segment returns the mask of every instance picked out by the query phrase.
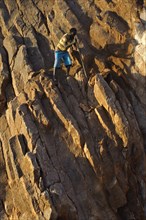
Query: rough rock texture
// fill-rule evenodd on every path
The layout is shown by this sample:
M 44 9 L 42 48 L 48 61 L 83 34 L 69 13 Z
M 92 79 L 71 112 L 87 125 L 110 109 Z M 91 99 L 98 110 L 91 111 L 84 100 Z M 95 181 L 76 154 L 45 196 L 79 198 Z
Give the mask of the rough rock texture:
M 48 0 L 0 0 L 0 7 L 0 220 L 123 220 L 146 220 L 146 159 L 145 155 L 146 143 L 146 2 L 135 0 Z M 64 66 L 57 76 L 59 85 L 54 84 L 52 77 L 52 70 L 54 59 L 54 47 L 63 33 L 67 32 L 71 27 L 76 27 L 78 31 L 79 45 L 88 78 L 85 77 L 79 54 L 74 52 L 74 60 L 70 75 L 66 78 Z

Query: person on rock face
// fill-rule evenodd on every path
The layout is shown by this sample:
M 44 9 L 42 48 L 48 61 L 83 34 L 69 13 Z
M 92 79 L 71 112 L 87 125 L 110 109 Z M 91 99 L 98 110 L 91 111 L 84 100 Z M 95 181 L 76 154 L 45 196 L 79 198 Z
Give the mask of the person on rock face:
M 55 82 L 56 80 L 56 75 L 57 69 L 60 69 L 61 63 L 63 61 L 67 69 L 67 74 L 69 74 L 70 68 L 72 64 L 71 59 L 68 52 L 68 49 L 74 45 L 75 47 L 76 45 L 76 37 L 75 37 L 77 33 L 77 32 L 76 28 L 71 28 L 69 32 L 69 33 L 64 34 L 57 45 L 55 49 L 55 60 L 54 65 L 53 78 Z

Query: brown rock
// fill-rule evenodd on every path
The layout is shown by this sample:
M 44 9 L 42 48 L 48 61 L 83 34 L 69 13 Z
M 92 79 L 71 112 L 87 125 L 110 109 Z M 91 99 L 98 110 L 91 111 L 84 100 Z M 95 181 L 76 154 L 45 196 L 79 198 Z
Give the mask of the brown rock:
M 41 1 L 35 0 L 22 1 L 10 0 L 0 0 L 0 7 L 0 186 L 0 219 L 13 220 L 88 220 L 144 220 L 146 216 L 146 160 L 145 156 L 146 134 L 145 59 L 145 16 L 144 1 L 125 1 L 103 0 L 93 1 L 45 0 Z M 66 69 L 63 64 L 57 75 L 57 84 L 52 81 L 54 60 L 54 49 L 60 37 L 72 27 L 77 28 L 80 53 L 72 53 L 73 65 L 70 74 L 66 77 Z M 81 62 L 81 57 L 84 64 L 85 71 Z

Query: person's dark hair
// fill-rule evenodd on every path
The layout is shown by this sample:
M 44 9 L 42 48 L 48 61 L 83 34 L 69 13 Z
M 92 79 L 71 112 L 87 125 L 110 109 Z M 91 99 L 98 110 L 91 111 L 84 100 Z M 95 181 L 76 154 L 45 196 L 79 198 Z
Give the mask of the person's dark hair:
M 75 28 L 71 28 L 69 32 L 71 34 L 76 35 L 77 33 L 77 29 Z

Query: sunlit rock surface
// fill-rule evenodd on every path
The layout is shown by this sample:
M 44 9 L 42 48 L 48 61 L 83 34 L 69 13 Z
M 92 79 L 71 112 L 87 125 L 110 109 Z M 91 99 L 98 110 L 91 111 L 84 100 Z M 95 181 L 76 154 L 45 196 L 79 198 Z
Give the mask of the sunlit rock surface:
M 63 0 L 0 0 L 0 7 L 0 220 L 7 220 L 137 220 L 146 220 L 146 159 L 145 155 L 146 143 L 146 2 L 135 0 L 120 1 L 110 0 Z M 80 53 L 71 51 L 71 56 L 73 60 L 73 65 L 69 76 L 65 76 L 66 70 L 64 65 L 57 75 L 58 85 L 53 82 L 52 75 L 54 56 L 54 48 L 60 37 L 72 27 L 77 27 Z M 84 64 L 83 68 L 81 58 Z

